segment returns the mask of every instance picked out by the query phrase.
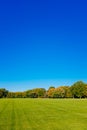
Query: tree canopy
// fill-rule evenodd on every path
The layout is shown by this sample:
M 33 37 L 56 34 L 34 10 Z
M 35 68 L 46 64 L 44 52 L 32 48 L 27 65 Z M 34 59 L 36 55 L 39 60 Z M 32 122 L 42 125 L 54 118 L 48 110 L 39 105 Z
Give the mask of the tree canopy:
M 82 81 L 78 81 L 73 84 L 74 85 L 68 86 L 60 86 L 56 88 L 57 87 L 51 86 L 49 87 L 47 91 L 45 88 L 36 88 L 29 90 L 27 90 L 23 92 L 11 92 L 7 90 L 4 88 L 0 88 L 0 98 L 86 98 L 87 96 L 87 84 Z

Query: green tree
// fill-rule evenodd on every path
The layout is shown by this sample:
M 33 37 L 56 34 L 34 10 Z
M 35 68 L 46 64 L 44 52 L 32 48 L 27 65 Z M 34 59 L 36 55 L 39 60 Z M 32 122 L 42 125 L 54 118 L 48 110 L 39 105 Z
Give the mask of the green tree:
M 70 87 L 68 86 L 63 86 L 63 88 L 65 91 L 64 98 L 71 98 L 72 96 L 72 92 L 71 94 Z
M 60 87 L 56 88 L 53 94 L 53 98 L 64 98 L 65 96 L 65 91 L 64 87 Z
M 1 88 L 0 91 L 0 98 L 8 97 L 7 96 L 8 92 L 9 91 L 4 88 Z
M 32 91 L 29 96 L 31 98 L 38 98 L 38 97 L 37 93 L 36 93 Z
M 30 98 L 32 96 L 30 96 L 32 92 L 32 90 L 28 90 L 25 92 L 26 98 Z
M 46 92 L 47 91 L 43 88 L 34 88 L 36 89 L 31 90 L 39 96 L 37 97 L 41 97 L 40 98 L 45 96 Z
M 85 87 L 85 83 L 81 81 L 78 81 L 72 85 L 70 89 L 73 97 L 78 98 L 82 98 L 84 95 Z

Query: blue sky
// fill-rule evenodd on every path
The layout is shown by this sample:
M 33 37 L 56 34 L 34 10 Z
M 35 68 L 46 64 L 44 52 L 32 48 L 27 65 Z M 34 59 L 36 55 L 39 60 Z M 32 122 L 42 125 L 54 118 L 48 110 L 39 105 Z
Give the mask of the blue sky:
M 75 81 L 80 80 L 87 81 L 87 43 L 87 2 L 83 0 L 55 0 L 34 0 L 28 1 L 20 0 L 22 1 L 17 0 L 9 1 L 4 0 L 0 2 L 0 87 L 4 87 L 12 91 L 24 90 L 36 87 L 42 87 L 46 88 L 52 85 L 56 86 L 63 85 L 71 85 Z

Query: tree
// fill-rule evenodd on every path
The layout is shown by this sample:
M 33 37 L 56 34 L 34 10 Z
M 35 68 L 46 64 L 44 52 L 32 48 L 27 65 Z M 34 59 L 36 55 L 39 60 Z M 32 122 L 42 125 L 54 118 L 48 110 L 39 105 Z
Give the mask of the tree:
M 46 92 L 47 91 L 43 88 L 34 88 L 36 89 L 31 90 L 39 96 L 37 97 L 41 97 L 40 98 L 45 96 Z
M 85 88 L 83 94 L 83 98 L 87 98 L 87 85 L 85 85 Z
M 0 91 L 0 98 L 6 97 L 8 93 L 8 90 L 4 89 L 6 88 L 1 88 Z
M 29 98 L 34 97 L 39 97 L 40 98 L 45 97 L 46 93 L 46 90 L 43 88 L 37 88 L 30 90 L 26 91 L 26 97 L 31 97 Z
M 25 92 L 26 98 L 30 98 L 32 96 L 30 96 L 32 92 L 32 90 L 28 90 Z
M 71 87 L 70 89 L 73 96 L 73 97 L 78 98 L 82 98 L 84 95 L 85 87 L 85 83 L 81 81 L 77 81 L 79 82 L 74 83 Z
M 7 97 L 8 98 L 15 98 L 15 92 L 8 92 Z
M 15 98 L 24 98 L 24 92 L 15 92 Z
M 64 87 L 60 87 L 56 88 L 53 94 L 53 98 L 64 98 L 65 96 L 65 91 Z
M 51 88 L 50 86 L 47 92 L 47 97 L 52 98 L 53 98 L 53 94 L 55 90 L 55 87 L 51 86 Z
M 32 91 L 29 96 L 31 98 L 38 98 L 38 97 L 37 93 L 36 93 Z
M 71 94 L 70 87 L 68 86 L 64 86 L 62 87 L 65 91 L 64 98 L 71 98 L 72 96 L 72 92 Z

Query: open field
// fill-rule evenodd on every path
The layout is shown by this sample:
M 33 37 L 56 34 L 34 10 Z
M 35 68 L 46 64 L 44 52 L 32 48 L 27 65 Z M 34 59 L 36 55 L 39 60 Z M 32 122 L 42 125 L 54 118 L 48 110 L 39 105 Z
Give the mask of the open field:
M 0 99 L 0 130 L 87 130 L 87 100 L 85 99 Z

